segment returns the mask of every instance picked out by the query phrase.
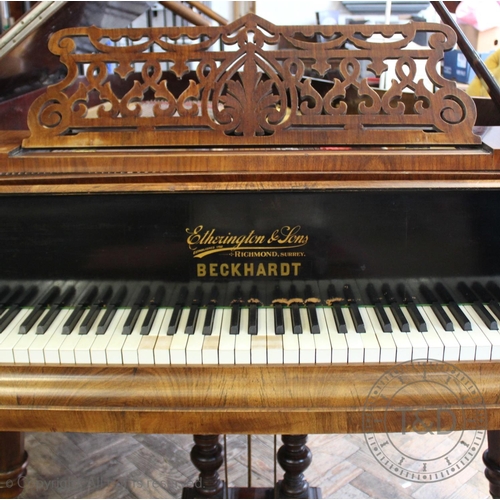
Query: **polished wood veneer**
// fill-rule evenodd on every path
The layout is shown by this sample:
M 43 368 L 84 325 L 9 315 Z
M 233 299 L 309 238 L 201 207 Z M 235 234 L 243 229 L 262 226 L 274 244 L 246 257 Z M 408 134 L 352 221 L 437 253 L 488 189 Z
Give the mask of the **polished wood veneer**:
M 214 434 L 227 433 L 288 433 L 292 434 L 317 433 L 363 433 L 363 410 L 370 392 L 381 375 L 399 365 L 382 364 L 364 365 L 338 365 L 296 366 L 136 367 L 52 367 L 20 366 L 0 368 L 0 430 L 53 431 L 178 433 Z M 366 409 L 376 417 L 386 417 L 387 430 L 401 432 L 401 416 L 397 414 L 401 405 L 409 410 L 418 408 L 424 400 L 429 407 L 465 408 L 465 415 L 473 415 L 479 410 L 487 410 L 486 429 L 500 428 L 498 379 L 500 368 L 496 362 L 453 363 L 471 378 L 481 393 L 484 403 L 477 402 L 458 404 L 455 397 L 436 392 L 432 383 L 420 387 L 425 391 L 416 400 L 406 397 L 390 405 Z M 439 371 L 444 364 L 429 367 L 437 377 L 446 378 L 446 371 Z M 476 429 L 477 419 L 471 423 L 457 421 L 457 428 Z

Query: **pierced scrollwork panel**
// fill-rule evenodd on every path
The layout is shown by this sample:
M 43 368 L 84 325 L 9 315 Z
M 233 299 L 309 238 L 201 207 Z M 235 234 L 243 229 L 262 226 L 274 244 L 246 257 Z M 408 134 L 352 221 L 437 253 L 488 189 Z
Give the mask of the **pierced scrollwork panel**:
M 452 29 L 439 24 L 418 23 L 384 26 L 276 26 L 254 15 L 248 15 L 227 26 L 104 30 L 93 27 L 61 30 L 51 38 L 49 48 L 67 68 L 67 76 L 33 103 L 27 120 L 32 135 L 24 142 L 24 147 L 141 146 L 189 146 L 411 144 L 472 144 L 480 141 L 471 131 L 476 118 L 473 101 L 452 82 L 442 77 L 438 68 L 445 52 L 454 46 L 456 39 Z M 428 46 L 422 47 L 414 44 L 415 35 L 422 32 L 428 33 Z M 77 49 L 80 38 L 93 47 L 93 53 L 83 53 Z M 390 79 L 386 91 L 378 90 L 378 82 Z

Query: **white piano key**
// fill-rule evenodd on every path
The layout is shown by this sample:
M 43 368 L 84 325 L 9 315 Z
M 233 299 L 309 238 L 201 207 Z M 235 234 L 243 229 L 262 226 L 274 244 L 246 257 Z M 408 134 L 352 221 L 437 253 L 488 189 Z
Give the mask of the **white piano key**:
M 275 333 L 274 307 L 269 307 L 265 309 L 266 313 L 266 321 L 267 343 L 266 342 L 267 360 L 267 364 L 283 364 L 284 355 L 283 346 L 283 335 Z
M 47 331 L 43 334 L 38 334 L 35 339 L 30 345 L 28 351 L 30 362 L 30 364 L 46 364 L 45 353 L 45 349 L 51 338 L 55 335 L 61 335 L 62 326 L 69 317 L 72 310 L 64 309 L 59 312 L 59 313 Z
M 31 345 L 36 339 L 37 336 L 36 331 L 36 327 L 46 314 L 42 314 L 41 318 L 31 327 L 29 331 L 22 335 L 19 335 L 19 341 L 15 345 L 13 349 L 14 361 L 16 363 L 29 363 L 29 349 Z
M 397 347 L 392 333 L 384 332 L 381 327 L 375 312 L 374 308 L 359 308 L 362 319 L 365 324 L 366 332 L 365 334 L 361 334 L 365 347 L 365 362 L 391 362 L 395 362 L 397 354 Z M 379 350 L 377 359 L 373 361 L 374 353 L 367 357 L 366 348 L 365 336 L 370 334 L 375 336 L 378 344 L 376 345 Z M 411 345 L 408 340 L 408 354 L 411 358 Z M 394 326 L 393 318 L 389 316 L 392 325 Z M 371 350 L 374 351 L 375 347 L 376 346 Z
M 452 313 L 447 306 L 443 306 L 443 308 L 450 318 L 454 327 L 454 331 L 453 333 L 458 342 L 460 346 L 460 355 L 459 359 L 462 361 L 474 361 L 476 357 L 476 345 L 471 336 L 468 332 L 463 330 L 459 323 L 456 320 Z
M 225 308 L 220 310 L 221 315 L 222 313 L 219 348 L 219 364 L 235 364 L 235 349 L 236 335 L 230 333 L 231 308 Z M 217 309 L 216 315 L 219 311 L 219 309 Z
M 294 334 L 292 330 L 291 312 L 288 307 L 283 307 L 284 327 L 284 333 L 281 337 L 283 342 L 283 360 L 284 364 L 299 364 L 299 347 L 298 334 Z
M 206 315 L 206 309 L 200 309 L 197 323 L 193 334 L 186 336 L 188 337 L 186 347 L 186 363 L 189 365 L 202 365 L 202 352 L 203 344 L 205 339 L 205 335 L 203 335 L 203 327 Z
M 452 332 L 445 331 L 435 314 L 430 306 L 423 305 L 420 310 L 427 324 L 429 332 L 433 329 L 437 334 L 441 340 L 444 347 L 444 352 L 442 361 L 458 361 L 460 356 L 460 346 L 456 338 Z M 426 333 L 426 340 L 429 336 Z
M 154 349 L 160 333 L 162 325 L 164 324 L 164 320 L 166 313 L 166 308 L 158 308 L 156 315 L 149 334 L 147 335 L 142 335 L 142 338 L 138 348 L 138 361 L 140 365 L 155 365 Z
M 472 328 L 468 333 L 472 340 L 475 344 L 475 360 L 479 361 L 482 360 L 491 360 L 492 344 L 488 338 L 483 332 L 479 326 L 478 322 L 472 318 L 470 313 L 468 307 L 475 313 L 474 309 L 470 306 L 460 305 L 461 308 L 470 320 Z M 500 339 L 500 334 L 497 330 L 497 335 Z M 477 314 L 474 316 L 477 317 Z
M 426 324 L 428 332 L 420 332 L 424 338 L 427 344 L 428 348 L 428 359 L 443 361 L 445 352 L 444 351 L 444 345 L 440 337 L 435 330 L 431 322 L 427 316 L 424 312 L 424 306 L 416 306 Z M 412 322 L 411 327 L 412 329 L 414 326 Z M 412 359 L 420 359 L 415 357 Z
M 470 319 L 474 324 L 473 329 L 474 334 L 474 338 L 479 337 L 478 332 L 481 332 L 490 344 L 491 345 L 490 352 L 490 360 L 500 360 L 500 332 L 497 330 L 489 330 L 484 324 L 481 319 L 472 306 L 468 305 L 463 306 L 464 311 Z M 483 349 L 480 353 L 484 354 Z M 484 340 L 481 340 L 481 343 L 484 343 Z
M 46 364 L 61 364 L 60 349 L 65 341 L 73 334 L 72 342 L 77 335 L 74 329 L 73 333 L 68 335 L 62 334 L 62 328 L 64 324 L 63 322 L 47 342 L 44 348 L 44 355 Z M 67 363 L 74 364 L 74 355 L 70 356 L 69 353 L 66 357 L 70 358 Z M 66 319 L 69 319 L 73 311 L 70 308 Z M 82 321 L 82 318 L 79 320 Z
M 308 317 L 307 309 L 303 307 L 300 308 L 300 313 L 303 331 L 303 334 L 297 334 L 299 345 L 299 364 L 314 364 L 316 361 L 316 346 L 314 337 L 319 334 L 312 334 L 310 330 L 309 318 Z
M 412 319 L 407 310 L 403 305 L 400 308 L 407 321 L 409 325 L 409 332 L 401 332 L 397 326 L 398 331 L 401 336 L 405 335 L 411 343 L 412 351 L 412 360 L 419 360 L 428 359 L 429 355 L 429 347 L 425 338 L 425 334 L 419 331 L 416 327 Z
M 251 335 L 251 364 L 266 364 L 267 362 L 267 308 L 263 307 L 258 307 L 257 311 L 258 319 L 258 328 L 257 335 Z
M 184 365 L 187 363 L 186 352 L 186 348 L 189 340 L 190 334 L 186 334 L 185 331 L 190 309 L 188 308 L 184 308 L 181 314 L 177 331 L 173 336 L 170 346 L 170 363 L 177 365 Z M 195 330 L 204 321 L 206 310 L 201 307 L 198 313 L 197 322 L 195 326 Z
M 129 335 L 125 335 L 126 339 L 122 347 L 122 356 L 123 364 L 137 365 L 139 364 L 138 355 L 139 346 L 144 336 L 140 333 L 142 325 L 143 324 L 148 312 L 147 308 L 142 308 L 139 314 L 136 322 L 132 331 Z
M 169 335 L 160 335 L 158 338 L 154 348 L 154 361 L 155 365 L 167 365 L 171 364 L 170 352 L 170 348 L 173 336 Z
M 106 347 L 106 358 L 107 364 L 114 365 L 119 365 L 123 364 L 122 353 L 122 348 L 127 336 L 122 333 L 124 325 L 126 322 L 131 309 L 129 308 L 124 308 L 118 322 L 115 323 L 115 328 L 111 332 L 110 339 Z
M 365 325 L 365 333 L 359 334 L 363 344 L 364 356 L 364 363 L 376 363 L 380 362 L 381 349 L 378 337 L 380 337 L 376 333 L 372 318 L 369 317 L 369 313 L 374 311 L 372 308 L 360 308 L 359 309 L 363 322 Z M 384 332 L 380 330 L 380 335 L 381 341 L 386 347 L 386 344 L 391 344 L 389 338 L 381 336 Z M 380 326 L 377 319 L 377 325 Z
M 19 333 L 19 326 L 30 313 L 32 309 L 23 309 L 15 316 L 7 327 L 0 335 L 0 363 L 14 363 L 14 354 L 13 350 L 15 345 L 19 342 L 21 336 Z
M 251 364 L 251 342 L 253 336 L 249 335 L 248 331 L 248 327 L 249 311 L 247 307 L 242 307 L 240 310 L 240 329 L 239 334 L 235 335 L 235 364 Z
M 326 323 L 329 333 L 330 340 L 332 348 L 332 355 L 331 357 L 332 363 L 348 363 L 348 348 L 346 338 L 346 334 L 339 333 L 336 327 L 332 309 L 328 307 L 324 309 Z M 346 321 L 346 326 L 348 327 L 355 328 L 349 314 L 344 314 Z M 345 309 L 344 311 L 348 313 Z
M 62 342 L 59 347 L 59 356 L 61 364 L 76 364 L 75 353 L 75 349 L 81 337 L 78 332 L 79 332 L 79 328 L 85 317 L 85 314 L 83 314 L 77 323 L 75 327 L 71 333 L 67 335 L 61 335 L 66 338 Z
M 222 321 L 222 309 L 216 309 L 215 312 L 213 326 L 211 335 L 205 335 L 203 342 L 203 346 L 201 349 L 201 358 L 204 365 L 219 365 L 219 346 L 221 333 Z
M 124 314 L 124 309 L 118 309 L 115 314 L 107 329 L 105 333 L 97 335 L 93 343 L 90 348 L 90 352 L 91 364 L 99 364 L 99 365 L 108 363 L 107 359 L 106 350 L 109 343 L 111 339 L 113 333 L 116 329 L 118 324 L 121 320 Z
M 347 328 L 347 334 L 338 334 L 344 336 L 347 346 L 347 363 L 364 363 L 364 345 L 361 336 L 364 335 L 355 331 L 354 323 L 353 323 L 351 315 L 347 312 L 344 316 Z
M 219 364 L 219 346 L 221 335 L 222 313 L 222 309 L 216 309 L 213 323 L 212 334 L 210 335 L 206 335 L 203 343 L 202 352 L 202 360 L 203 364 L 208 365 L 215 365 Z
M 317 312 L 318 322 L 320 331 L 318 334 L 314 334 L 313 337 L 315 344 L 316 359 L 316 363 L 331 363 L 332 359 L 332 348 L 329 334 L 328 329 L 326 322 L 324 309 L 321 307 L 316 307 Z
M 101 319 L 105 312 L 104 310 L 101 310 L 88 333 L 80 335 L 79 341 L 75 347 L 74 351 L 75 353 L 75 360 L 76 364 L 91 364 L 91 348 L 96 339 L 97 327 Z

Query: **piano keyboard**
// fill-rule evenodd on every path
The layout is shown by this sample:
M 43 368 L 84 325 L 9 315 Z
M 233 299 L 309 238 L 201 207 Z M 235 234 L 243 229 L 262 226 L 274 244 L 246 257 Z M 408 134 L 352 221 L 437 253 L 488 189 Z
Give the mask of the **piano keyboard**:
M 0 286 L 0 364 L 88 365 L 192 365 L 355 363 L 381 363 L 428 359 L 450 361 L 500 360 L 500 335 L 497 322 L 500 318 L 495 285 L 458 284 L 469 303 L 456 302 L 446 287 L 421 285 L 418 292 L 426 297 L 426 303 L 418 303 L 408 294 L 395 297 L 389 286 L 368 283 L 365 295 L 351 285 L 341 285 L 343 292 L 339 297 L 331 284 L 325 290 L 330 299 L 300 299 L 295 284 L 285 300 L 280 289 L 274 288 L 271 305 L 260 305 L 255 291 L 248 291 L 246 300 L 239 288 L 225 299 L 222 286 L 197 287 L 193 290 L 185 286 L 166 287 L 160 284 L 135 287 L 128 294 L 125 286 L 69 285 Z

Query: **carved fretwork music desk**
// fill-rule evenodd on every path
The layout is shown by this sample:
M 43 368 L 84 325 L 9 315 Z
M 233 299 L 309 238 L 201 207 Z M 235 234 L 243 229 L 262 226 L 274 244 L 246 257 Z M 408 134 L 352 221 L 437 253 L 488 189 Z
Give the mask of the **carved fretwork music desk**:
M 303 479 L 311 457 L 305 443 L 307 433 L 401 433 L 415 429 L 415 412 L 427 412 L 430 429 L 488 431 L 490 448 L 485 457 L 492 495 L 500 495 L 499 330 L 500 181 L 495 129 L 474 130 L 476 111 L 473 100 L 439 72 L 444 53 L 456 44 L 455 32 L 444 25 L 419 23 L 385 26 L 276 26 L 251 14 L 224 27 L 103 30 L 94 27 L 67 29 L 52 35 L 50 47 L 67 69 L 66 77 L 34 101 L 28 117 L 29 133 L 8 131 L 0 138 L 0 281 L 0 486 L 3 497 L 17 496 L 27 463 L 22 431 L 184 433 L 196 434 L 192 457 L 201 474 L 188 494 L 204 497 L 267 495 L 301 498 L 320 494 Z M 284 434 L 278 459 L 285 471 L 284 479 L 266 491 L 229 490 L 216 472 L 222 463 L 219 433 Z M 378 386 L 396 372 L 405 389 L 374 399 Z M 438 382 L 460 374 L 452 388 L 437 390 Z M 412 42 L 419 32 L 429 33 L 427 47 Z M 423 481 L 424 472 L 417 467 L 405 477 Z M 387 91 L 377 88 L 387 79 Z

